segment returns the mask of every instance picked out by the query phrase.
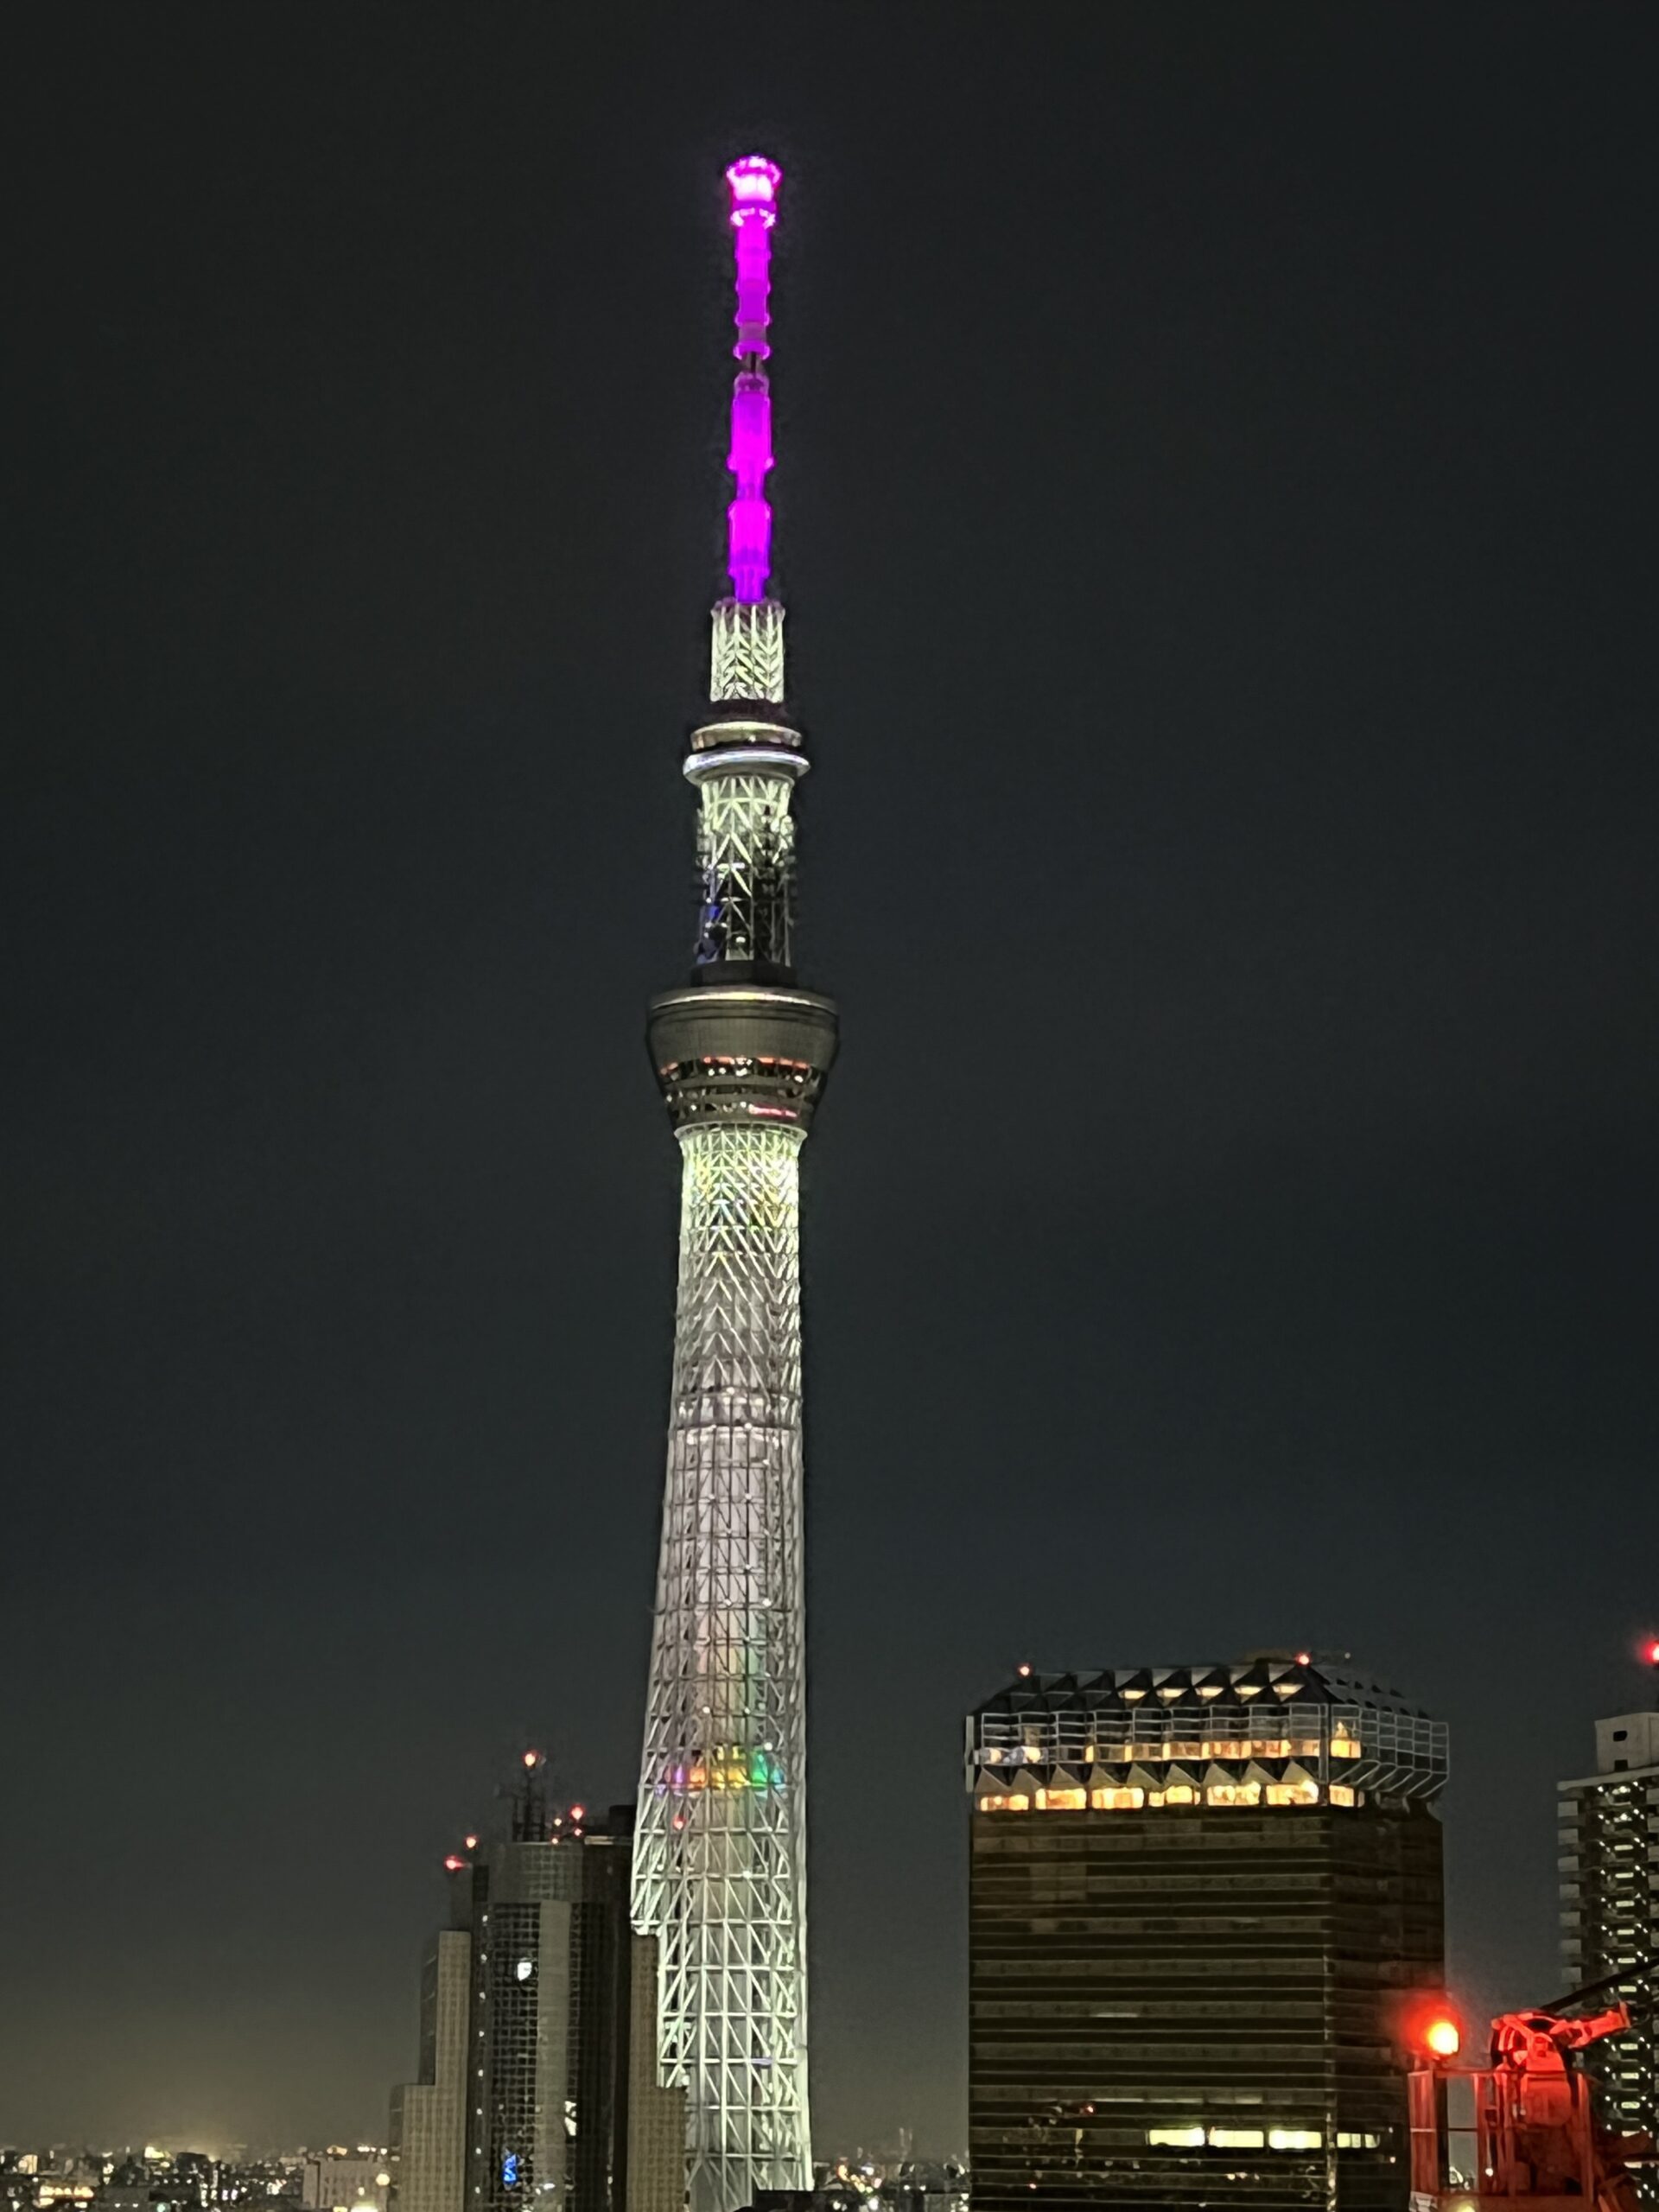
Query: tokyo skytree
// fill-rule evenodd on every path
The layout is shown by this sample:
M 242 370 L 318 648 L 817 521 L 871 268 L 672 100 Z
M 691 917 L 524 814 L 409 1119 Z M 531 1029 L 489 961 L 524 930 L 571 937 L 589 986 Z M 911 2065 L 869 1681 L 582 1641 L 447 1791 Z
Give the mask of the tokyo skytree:
M 709 709 L 691 737 L 683 771 L 697 795 L 696 857 L 702 900 L 691 982 L 652 1002 L 648 1044 L 683 1156 L 679 1271 L 666 1478 L 633 1874 L 634 1925 L 658 1941 L 659 2077 L 684 2089 L 691 2212 L 731 2212 L 762 2190 L 810 2186 L 806 2002 L 802 1406 L 798 1160 L 837 1044 L 835 1005 L 795 982 L 793 788 L 809 767 L 804 741 L 785 704 L 784 608 L 767 594 L 772 518 L 765 485 L 772 461 L 767 371 L 771 239 L 781 173 L 759 155 L 726 170 L 736 265 L 736 360 L 728 463 L 736 482 L 728 512 L 730 594 L 714 606 Z

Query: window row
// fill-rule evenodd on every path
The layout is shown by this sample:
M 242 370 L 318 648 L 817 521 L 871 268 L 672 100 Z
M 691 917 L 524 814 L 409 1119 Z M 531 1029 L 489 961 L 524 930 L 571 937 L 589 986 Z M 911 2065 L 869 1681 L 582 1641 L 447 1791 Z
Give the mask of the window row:
M 980 1793 L 976 1803 L 982 1813 L 1027 1813 L 1034 1808 L 1040 1811 L 1120 1811 L 1206 1805 L 1211 1807 L 1301 1806 L 1322 1803 L 1350 1808 L 1363 1802 L 1364 1793 L 1338 1783 L 1323 1786 L 1311 1780 L 1276 1783 L 1236 1782 L 1211 1784 L 1202 1789 L 1194 1785 L 1178 1783 L 1151 1791 L 1139 1786 L 1038 1789 L 1033 1792 Z

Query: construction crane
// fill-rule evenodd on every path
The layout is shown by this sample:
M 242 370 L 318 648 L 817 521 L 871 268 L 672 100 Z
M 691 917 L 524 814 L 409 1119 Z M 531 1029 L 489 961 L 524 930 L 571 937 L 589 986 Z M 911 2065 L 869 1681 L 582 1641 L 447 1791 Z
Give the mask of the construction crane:
M 1596 1997 L 1659 1976 L 1658 1954 L 1572 1992 L 1541 2009 L 1502 2014 L 1492 2022 L 1489 2066 L 1477 2069 L 1454 2065 L 1462 2039 L 1455 2015 L 1443 2004 L 1423 2008 L 1409 2027 L 1414 2063 L 1409 2076 L 1412 2212 L 1478 2212 L 1484 2207 L 1523 2205 L 1535 2212 L 1641 2212 L 1630 2166 L 1656 2158 L 1651 2138 L 1615 2133 L 1605 2126 L 1594 2105 L 1594 2079 L 1580 2056 L 1592 2044 L 1625 2030 L 1659 2005 L 1659 1995 L 1647 1995 L 1633 2008 L 1622 1999 L 1589 2014 L 1575 2010 Z M 1473 2100 L 1474 2176 L 1467 2187 L 1451 2186 L 1448 2147 L 1448 2088 L 1453 2080 L 1469 2082 Z

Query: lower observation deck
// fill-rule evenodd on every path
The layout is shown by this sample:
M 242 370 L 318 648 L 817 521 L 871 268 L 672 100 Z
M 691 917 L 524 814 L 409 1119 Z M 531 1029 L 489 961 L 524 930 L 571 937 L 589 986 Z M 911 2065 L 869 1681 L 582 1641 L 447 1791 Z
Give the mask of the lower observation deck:
M 837 1014 L 833 1001 L 782 984 L 752 983 L 697 984 L 655 998 L 649 1011 L 648 1038 L 652 1061 L 676 1128 L 710 1122 L 780 1123 L 807 1128 L 837 1049 Z

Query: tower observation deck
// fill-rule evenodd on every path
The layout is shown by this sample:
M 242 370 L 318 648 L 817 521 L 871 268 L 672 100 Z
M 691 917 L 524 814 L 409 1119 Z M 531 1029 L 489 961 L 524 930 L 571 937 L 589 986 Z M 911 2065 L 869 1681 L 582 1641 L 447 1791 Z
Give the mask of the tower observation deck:
M 683 1160 L 677 1299 L 666 1478 L 632 1893 L 635 1928 L 658 1938 L 659 2077 L 685 2091 L 691 2212 L 730 2212 L 763 2190 L 810 2186 L 806 2026 L 804 1626 L 798 1158 L 837 1045 L 835 1005 L 795 982 L 793 790 L 809 766 L 805 742 L 785 702 L 784 609 L 768 593 L 772 516 L 765 484 L 772 462 L 768 375 L 770 253 L 781 174 L 758 155 L 727 169 L 736 264 L 736 338 L 729 465 L 736 482 L 728 516 L 730 594 L 714 606 L 709 711 L 692 735 L 683 772 L 696 792 L 700 909 L 691 979 L 652 1002 L 647 1040 Z

